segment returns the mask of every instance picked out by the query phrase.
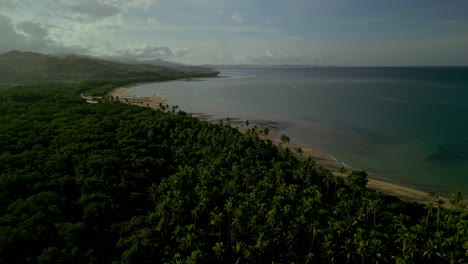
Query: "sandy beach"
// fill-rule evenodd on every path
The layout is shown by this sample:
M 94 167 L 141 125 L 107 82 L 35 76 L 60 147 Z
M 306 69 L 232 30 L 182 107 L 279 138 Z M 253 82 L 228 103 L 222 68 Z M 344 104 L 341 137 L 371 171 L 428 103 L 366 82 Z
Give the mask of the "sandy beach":
M 428 200 L 428 193 L 393 183 L 375 179 L 369 178 L 368 187 L 389 195 L 393 195 L 408 201 L 427 202 Z M 160 104 L 166 104 L 169 100 L 160 96 L 142 97 L 136 97 L 131 90 L 133 86 L 127 86 L 114 89 L 109 95 L 114 97 L 124 103 L 157 109 L 158 109 Z M 337 170 L 338 169 L 334 161 L 323 157 L 315 151 L 313 147 L 297 145 L 292 142 L 286 145 L 286 146 L 293 150 L 299 147 L 303 150 L 302 158 L 311 157 L 319 164 L 338 175 Z M 219 118 L 213 119 L 211 115 L 203 113 L 192 113 L 191 115 L 200 119 L 201 120 L 213 123 L 228 123 L 234 125 L 239 125 L 245 122 L 237 118 Z M 280 143 L 280 135 L 278 130 L 272 129 L 268 138 L 277 143 Z M 245 128 L 240 127 L 238 130 L 242 132 Z
M 368 182 L 367 187 L 381 192 L 385 194 L 392 195 L 396 196 L 404 200 L 409 201 L 415 201 L 424 203 L 429 200 L 428 193 L 426 192 L 407 187 L 393 183 L 381 180 L 370 178 L 368 178 Z M 343 176 L 337 172 L 338 168 L 335 161 L 325 158 L 321 155 L 315 151 L 313 147 L 298 145 L 292 142 L 286 145 L 288 147 L 295 152 L 294 149 L 301 148 L 303 152 L 302 158 L 312 157 L 316 162 L 336 175 Z M 281 135 L 273 131 L 269 137 L 272 141 L 279 143 Z M 441 197 L 442 199 L 446 200 L 445 198 Z
M 120 87 L 113 90 L 109 95 L 115 98 L 118 98 L 121 102 L 136 105 L 149 107 L 154 108 L 159 108 L 159 104 L 165 104 L 168 100 L 159 96 L 143 97 L 141 97 L 137 98 L 137 97 L 128 91 L 133 87 L 131 86 L 123 86 L 125 87 Z

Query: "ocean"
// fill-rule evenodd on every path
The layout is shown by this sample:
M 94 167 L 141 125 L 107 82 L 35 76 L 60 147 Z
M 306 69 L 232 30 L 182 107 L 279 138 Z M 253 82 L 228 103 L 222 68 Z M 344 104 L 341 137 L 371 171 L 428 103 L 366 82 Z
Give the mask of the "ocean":
M 447 196 L 457 190 L 468 195 L 468 67 L 381 67 L 377 68 L 339 67 L 322 68 L 278 67 L 227 67 L 218 69 L 223 77 L 188 81 L 184 80 L 159 83 L 149 83 L 136 86 L 131 90 L 139 97 L 156 95 L 169 99 L 169 105 L 178 105 L 181 110 L 191 113 L 204 113 L 219 117 L 239 118 L 254 123 L 271 122 L 280 129 L 279 133 L 288 135 L 294 143 L 311 147 L 322 156 L 349 169 L 368 171 L 369 177 L 388 181 L 424 191 L 432 190 L 441 195 Z

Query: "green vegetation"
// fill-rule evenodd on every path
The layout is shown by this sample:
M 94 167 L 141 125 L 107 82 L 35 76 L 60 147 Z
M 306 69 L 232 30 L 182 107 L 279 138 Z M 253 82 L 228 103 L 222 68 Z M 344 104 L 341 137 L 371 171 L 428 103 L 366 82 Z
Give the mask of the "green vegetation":
M 280 149 L 270 141 L 260 139 L 267 132 L 253 128 L 242 134 L 228 125 L 207 123 L 188 116 L 184 112 L 175 113 L 124 104 L 108 98 L 97 104 L 87 104 L 78 95 L 89 88 L 84 83 L 71 86 L 58 85 L 24 86 L 0 90 L 0 263 L 256 263 L 454 263 L 467 261 L 468 237 L 468 215 L 463 206 L 461 194 L 454 194 L 447 210 L 443 206 L 444 202 L 432 193 L 430 206 L 402 201 L 366 188 L 367 176 L 365 172 L 351 172 L 347 182 L 319 166 L 311 159 L 300 161 L 286 148 Z
M 181 78 L 210 77 L 216 76 L 217 72 L 208 70 L 201 68 L 192 67 L 190 71 L 177 70 L 172 68 L 143 64 L 128 64 L 112 62 L 93 58 L 70 55 L 68 56 L 52 56 L 30 52 L 11 51 L 0 55 L 0 84 L 26 84 L 42 82 L 56 82 L 71 84 L 84 82 L 86 87 L 93 87 L 96 91 L 105 90 L 100 83 L 105 82 L 113 86 L 141 82 L 172 80 Z M 93 83 L 87 83 L 83 81 L 91 82 Z M 99 82 L 94 80 L 102 80 Z

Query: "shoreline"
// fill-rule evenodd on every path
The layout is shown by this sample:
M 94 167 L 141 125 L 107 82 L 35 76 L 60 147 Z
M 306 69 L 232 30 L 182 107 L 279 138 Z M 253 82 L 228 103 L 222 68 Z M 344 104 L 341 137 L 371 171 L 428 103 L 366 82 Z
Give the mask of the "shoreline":
M 425 203 L 429 201 L 428 193 L 423 191 L 395 183 L 379 179 L 370 178 L 368 174 L 368 179 L 367 188 L 379 191 L 387 195 L 392 195 L 404 200 L 409 201 L 414 201 L 418 202 Z M 316 151 L 311 146 L 299 145 L 293 142 L 286 144 L 286 147 L 290 148 L 294 153 L 296 148 L 301 148 L 303 152 L 301 156 L 295 155 L 303 159 L 309 157 L 313 158 L 316 162 L 318 164 L 322 166 L 326 169 L 330 171 L 335 175 L 339 176 L 346 179 L 347 175 L 344 176 L 337 172 L 339 168 L 334 160 L 328 159 Z M 279 144 L 281 135 L 272 133 L 272 135 L 268 137 L 275 142 Z M 440 199 L 447 200 L 445 197 L 439 197 Z M 348 174 L 352 171 L 347 168 Z
M 404 200 L 409 201 L 425 203 L 429 200 L 427 192 L 422 191 L 394 183 L 368 177 L 367 187 L 371 189 L 379 191 L 387 195 L 392 195 Z M 139 84 L 133 84 L 116 88 L 109 92 L 109 96 L 112 96 L 122 102 L 139 106 L 150 107 L 154 109 L 159 109 L 159 104 L 166 104 L 170 100 L 159 96 L 137 97 L 129 90 Z M 285 145 L 293 151 L 297 148 L 301 148 L 303 152 L 299 158 L 304 158 L 311 157 L 320 165 L 329 170 L 334 174 L 340 176 L 337 171 L 338 168 L 332 159 L 330 160 L 317 153 L 312 146 L 298 145 L 294 143 L 289 143 Z M 212 119 L 213 115 L 205 113 L 187 113 L 190 115 L 200 120 L 212 123 L 216 123 L 225 122 L 234 125 L 245 123 L 238 118 L 229 118 L 229 122 L 225 120 L 228 118 L 218 118 Z M 279 129 L 271 129 L 271 134 L 267 137 L 277 144 L 280 140 Z M 242 133 L 246 129 L 237 128 Z M 446 200 L 445 196 L 439 198 Z
M 159 108 L 159 104 L 163 104 L 169 101 L 168 100 L 168 99 L 158 96 L 142 97 L 137 97 L 129 93 L 130 89 L 139 84 L 133 84 L 135 85 L 130 85 L 116 88 L 112 90 L 109 94 L 109 96 L 116 98 L 120 101 L 124 103 L 142 106 L 145 106 L 155 108 Z

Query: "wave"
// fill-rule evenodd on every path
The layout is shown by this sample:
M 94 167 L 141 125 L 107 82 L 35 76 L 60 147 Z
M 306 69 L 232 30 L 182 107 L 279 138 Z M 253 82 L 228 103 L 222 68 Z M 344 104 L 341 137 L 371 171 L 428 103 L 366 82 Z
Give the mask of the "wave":
M 340 164 L 336 158 L 331 155 L 329 156 L 338 164 Z
M 349 166 L 344 162 L 341 163 L 346 167 L 350 169 L 354 169 L 353 168 Z
M 333 161 L 335 161 L 338 165 L 342 165 L 347 168 L 353 171 L 357 169 L 350 166 L 343 161 L 341 163 L 334 157 L 332 156 L 334 155 L 330 155 L 330 159 L 331 157 Z M 375 175 L 376 173 L 366 171 L 367 174 L 370 175 Z
M 258 76 L 253 75 L 249 75 L 247 76 L 232 76 L 229 78 L 234 79 L 241 79 L 250 78 L 254 78 Z

